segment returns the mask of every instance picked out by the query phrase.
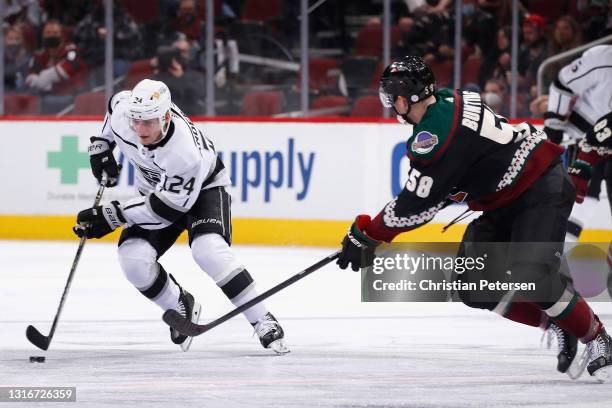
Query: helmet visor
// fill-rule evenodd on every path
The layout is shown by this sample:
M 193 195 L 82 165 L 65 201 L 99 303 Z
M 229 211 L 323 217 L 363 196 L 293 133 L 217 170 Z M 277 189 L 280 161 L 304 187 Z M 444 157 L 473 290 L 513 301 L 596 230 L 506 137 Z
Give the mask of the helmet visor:
M 143 130 L 148 132 L 153 131 L 153 132 L 161 130 L 161 124 L 159 118 L 147 119 L 139 119 L 133 118 L 128 116 L 128 120 L 130 128 L 134 131 L 138 132 L 138 130 Z

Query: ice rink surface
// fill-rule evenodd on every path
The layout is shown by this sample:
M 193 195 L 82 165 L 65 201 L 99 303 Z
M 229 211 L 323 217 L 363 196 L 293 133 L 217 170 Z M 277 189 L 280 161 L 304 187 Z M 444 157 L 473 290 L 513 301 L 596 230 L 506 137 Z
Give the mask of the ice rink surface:
M 55 403 L 50 406 L 86 407 L 366 407 L 612 407 L 612 384 L 600 384 L 586 374 L 575 382 L 556 372 L 555 351 L 540 347 L 541 330 L 514 324 L 488 312 L 468 309 L 461 304 L 417 303 L 360 303 L 359 275 L 330 265 L 272 297 L 267 303 L 284 327 L 291 354 L 277 357 L 260 346 L 249 324 L 240 316 L 195 339 L 189 352 L 184 354 L 171 342 L 159 309 L 130 286 L 119 268 L 114 245 L 87 243 L 61 321 L 49 351 L 38 350 L 27 341 L 23 332 L 30 323 L 47 335 L 78 243 L 0 241 L 0 386 L 76 386 L 77 403 Z M 334 249 L 319 249 L 236 246 L 236 252 L 258 282 L 261 292 L 329 254 Z M 160 260 L 166 269 L 203 303 L 204 320 L 219 317 L 232 307 L 208 276 L 197 268 L 186 245 L 177 245 Z M 600 303 L 593 306 L 604 322 L 612 326 L 612 305 Z M 31 355 L 46 355 L 45 364 L 31 364 L 28 359 Z M 10 403 L 1 406 L 49 406 L 41 403 Z

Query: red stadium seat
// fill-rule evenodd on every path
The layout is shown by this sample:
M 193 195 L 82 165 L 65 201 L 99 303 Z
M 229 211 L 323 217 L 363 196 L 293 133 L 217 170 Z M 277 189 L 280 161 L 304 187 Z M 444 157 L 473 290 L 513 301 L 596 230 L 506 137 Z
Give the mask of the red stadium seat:
M 555 20 L 564 14 L 565 14 L 567 6 L 566 1 L 552 0 L 529 0 L 527 9 L 529 13 L 539 14 L 540 15 L 550 22 Z
M 272 91 L 270 92 L 252 92 L 247 94 L 243 97 L 241 109 L 241 115 L 248 116 L 270 116 L 276 114 L 281 113 L 282 109 L 282 93 L 277 91 Z
M 36 115 L 40 114 L 40 99 L 38 96 L 25 94 L 4 95 L 4 114 L 9 115 Z
M 283 4 L 283 0 L 247 0 L 243 7 L 242 14 L 242 19 L 245 20 L 265 21 L 268 19 L 280 16 L 282 11 Z
M 452 85 L 453 67 L 454 65 L 452 60 L 446 60 L 441 62 L 435 61 L 429 64 L 433 72 L 438 86 L 445 87 Z
M 143 0 L 121 0 L 121 2 L 125 11 L 132 16 L 136 23 L 141 24 L 150 22 L 158 18 L 160 13 L 159 6 L 159 1 L 150 1 L 145 3 L 147 4 L 143 6 Z
M 355 117 L 381 117 L 383 114 L 383 108 L 379 96 L 363 96 L 356 100 L 351 111 L 350 116 Z
M 101 91 L 99 92 L 90 92 L 79 94 L 76 98 L 74 104 L 74 109 L 68 115 L 105 115 L 107 107 L 105 92 Z
M 383 45 L 382 47 L 383 39 L 383 28 L 380 26 L 365 26 L 358 32 L 353 55 L 366 56 L 372 56 L 379 57 L 382 55 Z M 400 40 L 401 34 L 398 26 L 391 26 L 391 44 L 392 46 Z
M 154 74 L 154 68 L 151 64 L 150 59 L 144 59 L 132 62 L 129 67 L 126 75 L 125 84 L 126 88 L 131 89 L 140 81 L 146 78 L 151 78 Z
M 331 89 L 337 87 L 340 70 L 339 64 L 337 60 L 330 58 L 317 58 L 309 60 L 309 90 L 318 91 L 326 89 Z M 298 78 L 298 89 L 301 85 L 301 72 Z
M 463 65 L 461 75 L 461 85 L 464 86 L 469 83 L 478 84 L 479 80 L 479 75 L 481 66 L 483 62 L 483 58 L 472 58 L 466 60 Z
M 343 96 L 322 96 L 315 99 L 311 104 L 310 109 L 314 110 L 331 108 L 349 106 L 350 104 L 349 100 Z M 319 115 L 320 116 L 338 116 L 339 112 L 334 113 Z

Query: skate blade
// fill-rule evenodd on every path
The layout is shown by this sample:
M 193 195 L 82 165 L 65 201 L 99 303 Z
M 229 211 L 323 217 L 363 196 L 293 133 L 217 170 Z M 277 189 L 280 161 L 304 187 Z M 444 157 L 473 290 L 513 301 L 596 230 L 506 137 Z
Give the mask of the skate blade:
M 608 365 L 608 366 L 603 367 L 594 372 L 593 375 L 600 383 L 612 383 L 612 366 Z
M 585 346 L 582 350 L 582 352 L 577 353 L 576 356 L 566 372 L 569 377 L 574 380 L 578 379 L 582 375 L 585 370 L 588 363 L 588 352 Z
M 195 323 L 196 325 L 199 321 L 201 312 L 201 306 L 198 302 L 194 302 L 193 311 L 191 322 Z M 189 349 L 191 345 L 193 338 L 194 337 L 188 336 L 184 342 L 180 344 L 180 346 L 183 352 L 187 352 Z
M 287 354 L 291 351 L 286 345 L 283 339 L 278 339 L 269 344 L 267 348 L 273 350 L 276 354 L 281 355 Z

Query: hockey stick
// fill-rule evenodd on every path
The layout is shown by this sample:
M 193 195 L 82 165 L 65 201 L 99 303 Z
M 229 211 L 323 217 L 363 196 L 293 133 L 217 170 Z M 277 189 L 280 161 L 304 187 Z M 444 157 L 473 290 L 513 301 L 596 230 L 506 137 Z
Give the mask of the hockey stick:
M 275 286 L 210 323 L 202 325 L 196 324 L 184 318 L 178 311 L 171 309 L 164 312 L 163 319 L 168 325 L 185 335 L 190 336 L 197 336 L 208 331 L 241 313 L 245 310 L 262 301 L 319 269 L 333 261 L 339 257 L 341 251 L 337 251 Z
M 72 281 L 84 247 L 87 237 L 83 236 L 80 240 L 78 248 L 70 270 L 66 284 L 56 313 L 48 336 L 45 336 L 33 326 L 29 325 L 26 330 L 26 337 L 35 346 L 43 350 L 47 350 L 53 337 Z M 93 206 L 94 207 L 98 205 L 101 199 L 106 183 L 106 178 L 104 177 L 96 194 Z

